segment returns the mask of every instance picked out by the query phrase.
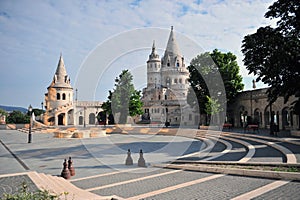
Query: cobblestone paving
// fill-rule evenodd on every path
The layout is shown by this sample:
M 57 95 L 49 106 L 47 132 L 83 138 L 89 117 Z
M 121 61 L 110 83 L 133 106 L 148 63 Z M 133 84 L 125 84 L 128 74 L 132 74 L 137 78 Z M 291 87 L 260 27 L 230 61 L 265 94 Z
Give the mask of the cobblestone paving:
M 232 146 L 232 150 L 228 153 L 222 156 L 212 160 L 213 161 L 226 161 L 239 160 L 245 156 L 247 152 L 246 151 L 245 147 L 242 145 L 238 143 L 230 141 L 230 142 Z
M 1 177 L 0 180 L 0 198 L 4 198 L 4 194 L 13 194 L 20 190 L 22 187 L 22 185 L 23 183 L 27 185 L 29 193 L 30 191 L 32 192 L 38 189 L 37 188 L 35 185 L 27 175 L 19 175 L 17 176 L 5 177 Z
M 76 175 L 75 179 L 95 175 L 100 175 L 121 170 L 135 169 L 139 155 L 139 149 L 143 147 L 144 155 L 148 168 L 142 168 L 128 172 L 124 172 L 93 178 L 75 181 L 71 182 L 79 187 L 88 190 L 92 188 L 102 186 L 104 187 L 111 184 L 120 184 L 113 186 L 91 191 L 101 195 L 116 195 L 127 198 L 159 190 L 170 187 L 179 187 L 170 191 L 151 196 L 145 199 L 229 199 L 259 188 L 275 181 L 270 179 L 252 178 L 225 175 L 215 179 L 183 187 L 183 184 L 192 181 L 200 180 L 205 177 L 213 176 L 215 174 L 177 170 L 175 173 L 161 174 L 174 171 L 169 169 L 161 169 L 149 167 L 152 163 L 161 163 L 176 159 L 180 156 L 197 152 L 204 146 L 202 141 L 184 137 L 145 135 L 120 135 L 116 134 L 102 138 L 85 139 L 81 140 L 75 139 L 59 139 L 55 138 L 50 134 L 33 134 L 33 144 L 27 144 L 27 135 L 16 131 L 0 131 L 0 138 L 11 151 L 17 156 L 32 170 L 49 174 L 56 175 L 61 172 L 63 159 L 69 156 L 73 156 L 74 166 L 76 170 Z M 243 138 L 232 137 L 252 144 L 255 148 L 255 152 L 254 157 L 248 162 L 281 162 L 286 160 L 281 152 L 269 146 Z M 264 194 L 255 199 L 300 199 L 300 182 L 291 182 Z M 2 145 L 0 148 L 0 174 L 18 172 L 24 171 L 20 165 Z M 232 150 L 228 153 L 223 155 L 214 160 L 223 161 L 236 161 L 242 158 L 247 152 L 245 147 L 239 143 L 227 140 L 232 146 Z M 1 193 L 9 190 L 13 192 L 17 190 L 23 179 L 30 179 L 26 176 L 18 176 L 10 178 L 0 178 L 0 189 Z M 300 147 L 286 142 L 277 142 L 275 143 L 291 150 L 296 156 L 298 163 L 300 160 Z M 132 155 L 134 162 L 134 166 L 124 166 L 126 154 L 128 148 L 132 149 Z M 227 148 L 223 143 L 217 142 L 211 151 L 215 155 L 215 153 L 221 152 Z M 204 159 L 197 156 L 192 156 L 184 159 Z M 267 132 L 261 132 L 255 135 L 269 136 Z M 260 140 L 275 142 L 273 140 L 260 138 Z M 124 181 L 133 181 L 129 183 L 121 183 Z M 30 183 L 31 187 L 36 187 Z M 220 139 L 226 140 L 226 137 Z M 156 177 L 147 177 L 152 175 Z
M 120 173 L 112 175 L 99 177 L 95 178 L 86 179 L 86 180 L 77 181 L 71 182 L 75 185 L 81 188 L 86 189 L 90 188 L 97 187 L 114 183 L 116 183 L 128 180 L 139 178 L 156 174 L 158 174 L 169 171 L 170 170 L 165 169 L 153 168 L 151 170 L 145 169 L 143 172 L 143 170 L 128 172 Z
M 300 199 L 300 182 L 291 182 L 278 188 L 255 198 L 253 199 L 256 200 L 272 200 L 276 199 L 287 200 L 295 200 Z
M 255 178 L 251 178 L 236 176 L 226 176 L 219 178 L 202 183 L 183 188 L 153 196 L 145 199 L 151 200 L 160 199 L 168 200 L 175 199 L 181 200 L 204 199 L 209 199 L 214 200 L 219 199 L 221 200 L 230 199 L 241 194 L 245 193 L 258 188 L 272 182 L 272 180 L 263 179 Z
M 285 160 L 286 162 L 286 160 L 283 154 L 279 151 L 271 147 L 264 144 L 259 143 L 254 141 L 245 139 L 243 138 L 242 140 L 247 142 L 251 144 L 255 147 L 255 153 L 253 157 L 254 158 L 251 158 L 249 162 L 282 162 Z
M 170 186 L 176 185 L 182 183 L 198 179 L 206 177 L 212 174 L 207 173 L 201 173 L 185 171 L 179 171 L 176 173 L 170 174 L 157 177 L 131 183 L 121 185 L 94 191 L 93 192 L 100 195 L 111 195 L 115 193 L 118 196 L 126 198 L 153 191 Z

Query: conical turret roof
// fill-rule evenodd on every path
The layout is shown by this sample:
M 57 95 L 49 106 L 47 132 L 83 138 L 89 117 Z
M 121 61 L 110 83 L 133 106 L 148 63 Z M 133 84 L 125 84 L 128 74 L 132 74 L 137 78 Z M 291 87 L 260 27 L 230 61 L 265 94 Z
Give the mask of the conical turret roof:
M 168 41 L 166 49 L 166 53 L 172 54 L 175 55 L 181 55 L 177 42 L 175 38 L 175 35 L 173 30 L 173 26 L 171 26 L 171 30 Z
M 66 70 L 63 59 L 62 54 L 61 53 L 59 60 L 55 74 L 53 78 L 53 80 L 50 86 L 51 87 L 57 87 L 68 88 L 72 88 L 70 84 L 70 79 L 66 71 Z
M 55 75 L 56 74 L 58 76 L 63 76 L 67 75 L 67 74 L 64 63 L 63 58 L 61 53 L 60 56 L 60 57 L 56 71 Z

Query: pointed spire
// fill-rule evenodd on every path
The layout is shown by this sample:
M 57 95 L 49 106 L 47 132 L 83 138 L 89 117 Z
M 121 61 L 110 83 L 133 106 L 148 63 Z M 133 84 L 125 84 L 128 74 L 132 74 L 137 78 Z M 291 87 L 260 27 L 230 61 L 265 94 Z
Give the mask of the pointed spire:
M 149 60 L 155 59 L 159 59 L 159 55 L 157 54 L 155 44 L 155 40 L 153 40 L 152 50 L 150 55 L 149 56 Z
M 56 71 L 56 73 L 54 73 L 58 76 L 60 75 L 64 76 L 67 75 L 63 59 L 62 54 L 63 53 L 60 53 L 60 57 Z
M 169 39 L 167 45 L 166 52 L 170 53 L 174 55 L 181 55 L 179 50 L 178 45 L 176 41 L 175 36 L 173 29 L 173 26 L 171 26 L 171 31 L 169 37 Z
M 66 70 L 63 59 L 62 53 L 60 53 L 60 56 L 56 71 L 53 79 L 52 86 L 55 87 L 64 87 L 71 88 L 70 81 L 70 79 L 66 71 Z
M 156 53 L 155 40 L 153 40 L 152 51 L 151 55 L 152 53 L 153 55 L 158 53 Z

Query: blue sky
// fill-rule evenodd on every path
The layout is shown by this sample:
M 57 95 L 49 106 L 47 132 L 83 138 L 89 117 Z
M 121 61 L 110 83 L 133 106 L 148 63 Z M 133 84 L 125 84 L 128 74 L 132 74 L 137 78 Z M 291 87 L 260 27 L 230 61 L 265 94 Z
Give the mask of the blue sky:
M 78 92 L 79 100 L 106 100 L 109 89 L 113 89 L 114 79 L 121 71 L 129 65 L 134 69 L 134 74 L 144 73 L 135 77 L 139 82 L 137 88 L 141 89 L 145 81 L 145 65 L 148 58 L 153 40 L 155 39 L 161 56 L 166 45 L 170 26 L 174 26 L 180 48 L 186 44 L 180 40 L 181 36 L 186 37 L 200 46 L 203 51 L 211 51 L 216 48 L 224 52 L 232 51 L 238 58 L 238 62 L 241 67 L 240 73 L 244 78 L 245 90 L 251 89 L 253 76 L 249 75 L 242 62 L 241 45 L 244 36 L 255 32 L 258 27 L 274 23 L 264 18 L 264 14 L 273 1 L 269 0 L 249 0 L 245 1 L 231 0 L 200 0 L 196 1 L 190 0 L 183 1 L 165 0 L 106 1 L 102 0 L 88 1 L 54 1 L 23 0 L 19 1 L 9 0 L 0 0 L 0 104 L 27 107 L 30 103 L 35 107 L 40 107 L 54 74 L 61 51 L 62 52 L 68 74 L 71 78 L 71 84 L 77 87 L 81 87 L 75 84 L 87 60 L 95 49 L 115 37 L 131 31 L 146 28 L 162 29 L 162 37 L 147 35 L 144 39 L 145 43 L 142 49 L 138 51 L 132 51 L 125 55 L 119 55 L 117 59 L 112 61 L 106 73 L 101 75 L 106 77 L 95 83 L 90 83 L 88 77 L 85 82 L 87 86 L 91 84 L 95 91 L 93 96 L 85 97 L 84 92 Z M 114 50 L 107 49 L 102 55 L 106 55 Z M 99 68 L 103 67 L 100 62 Z M 263 85 L 258 83 L 259 88 Z

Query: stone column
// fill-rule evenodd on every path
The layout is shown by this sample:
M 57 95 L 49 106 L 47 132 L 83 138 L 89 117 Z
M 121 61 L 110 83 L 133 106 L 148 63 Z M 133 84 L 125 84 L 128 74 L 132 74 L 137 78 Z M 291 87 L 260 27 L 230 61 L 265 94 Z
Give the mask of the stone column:
M 68 120 L 69 116 L 68 117 L 68 112 L 66 112 L 65 115 L 65 126 L 69 125 L 68 124 Z
M 55 124 L 54 122 L 55 126 L 58 126 L 58 115 L 56 113 L 54 116 L 54 120 Z

